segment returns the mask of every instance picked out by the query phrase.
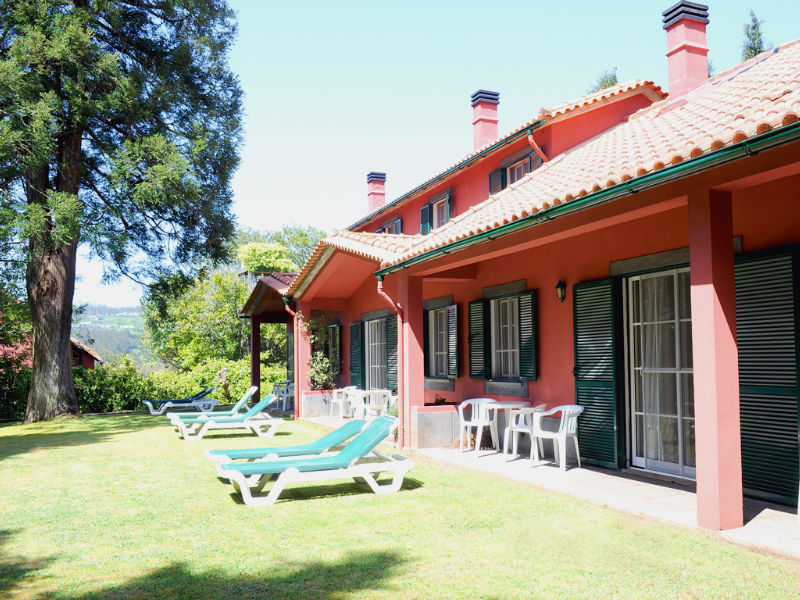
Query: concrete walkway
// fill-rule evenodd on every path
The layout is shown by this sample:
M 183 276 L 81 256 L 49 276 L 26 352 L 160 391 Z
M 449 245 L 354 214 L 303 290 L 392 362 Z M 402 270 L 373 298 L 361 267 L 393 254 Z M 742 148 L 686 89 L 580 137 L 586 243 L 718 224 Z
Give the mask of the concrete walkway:
M 497 475 L 635 515 L 660 520 L 672 524 L 694 528 L 735 543 L 779 554 L 800 561 L 800 526 L 795 509 L 745 498 L 745 527 L 716 533 L 697 526 L 694 486 L 650 479 L 633 473 L 586 467 L 578 469 L 575 465 L 564 472 L 548 461 L 534 467 L 527 456 L 511 460 L 492 450 L 482 450 L 478 453 L 444 448 L 440 449 L 425 449 L 416 451 L 440 463 L 452 464 Z M 331 428 L 339 427 L 345 421 L 334 417 L 314 417 L 306 420 Z

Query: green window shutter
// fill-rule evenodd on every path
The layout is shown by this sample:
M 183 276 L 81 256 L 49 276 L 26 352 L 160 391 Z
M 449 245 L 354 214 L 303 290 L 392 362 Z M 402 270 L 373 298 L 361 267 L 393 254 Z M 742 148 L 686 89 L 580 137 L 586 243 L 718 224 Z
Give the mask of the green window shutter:
M 351 385 L 355 385 L 364 388 L 363 383 L 364 375 L 363 368 L 362 333 L 362 322 L 355 322 L 350 324 L 350 346 L 349 350 L 350 366 L 350 381 Z
M 620 385 L 621 378 L 618 369 L 623 365 L 620 354 L 622 345 L 620 341 L 621 318 L 620 303 L 621 294 L 618 280 L 605 279 L 573 285 L 574 311 L 574 330 L 576 403 L 585 408 L 578 420 L 578 435 L 582 458 L 588 463 L 617 469 L 625 464 L 624 439 L 624 410 L 621 404 Z
M 530 154 L 529 159 L 529 168 L 531 172 L 538 168 L 543 162 L 540 156 L 534 151 Z
M 387 368 L 386 376 L 387 388 L 396 393 L 398 388 L 398 359 L 397 338 L 398 334 L 397 327 L 397 315 L 391 315 L 385 318 L 385 326 L 386 370 Z
M 506 169 L 502 168 L 489 173 L 489 194 L 491 195 L 496 193 L 500 191 L 506 187 Z
M 456 304 L 446 306 L 447 337 L 448 341 L 447 377 L 453 379 L 458 378 L 458 349 L 457 345 L 458 331 L 458 309 Z
M 468 326 L 469 334 L 468 342 L 469 354 L 469 377 L 483 379 L 489 377 L 491 373 L 487 358 L 489 338 L 486 334 L 489 320 L 487 314 L 488 302 L 484 300 L 469 302 L 468 311 L 469 322 Z
M 798 289 L 800 285 L 793 255 L 746 257 L 736 263 L 736 307 L 739 368 L 743 492 L 748 495 L 792 505 L 796 505 L 799 473 L 798 456 L 798 361 Z
M 429 234 L 430 228 L 430 205 L 425 204 L 420 211 L 420 234 L 425 235 Z
M 294 333 L 292 323 L 286 325 L 286 340 L 287 362 L 287 379 L 294 381 Z
M 341 326 L 338 324 L 333 324 L 328 327 L 328 343 L 329 359 L 331 363 L 332 372 L 337 375 L 341 373 Z
M 445 222 L 449 222 L 451 213 L 451 199 L 448 192 L 444 200 L 445 202 Z
M 518 296 L 519 350 L 519 372 L 521 378 L 534 382 L 537 378 L 536 335 L 536 291 L 528 291 Z
M 402 233 L 402 219 L 400 218 L 398 218 L 396 222 L 397 224 L 397 232 L 398 234 Z
M 430 347 L 429 343 L 430 339 L 429 312 L 428 310 L 423 310 L 423 345 L 424 367 L 424 376 L 430 376 Z

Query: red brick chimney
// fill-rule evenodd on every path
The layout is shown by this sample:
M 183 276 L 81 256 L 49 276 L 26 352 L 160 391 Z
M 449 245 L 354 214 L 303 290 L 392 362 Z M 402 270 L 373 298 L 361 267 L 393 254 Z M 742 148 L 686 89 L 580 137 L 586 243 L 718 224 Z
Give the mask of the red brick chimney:
M 471 95 L 471 102 L 473 109 L 474 147 L 476 150 L 494 141 L 498 138 L 498 115 L 499 93 L 486 90 L 479 90 Z
M 708 22 L 708 6 L 688 1 L 682 0 L 662 13 L 664 28 L 667 33 L 667 51 L 669 79 L 668 87 L 670 98 L 680 97 L 708 80 L 708 70 L 706 26 Z
M 368 194 L 368 209 L 370 213 L 384 206 L 385 202 L 385 189 L 386 173 L 378 172 L 370 172 L 367 174 Z

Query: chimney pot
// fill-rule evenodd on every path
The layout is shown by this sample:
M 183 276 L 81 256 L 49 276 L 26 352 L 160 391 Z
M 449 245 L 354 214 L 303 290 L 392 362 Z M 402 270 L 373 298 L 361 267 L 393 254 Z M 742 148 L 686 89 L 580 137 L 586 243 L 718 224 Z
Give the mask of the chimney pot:
M 686 0 L 682 0 L 662 12 L 663 27 L 667 32 L 667 51 L 669 78 L 669 91 L 671 98 L 679 97 L 705 83 L 708 78 L 708 70 L 706 26 L 709 22 L 708 15 L 708 6 Z
M 477 150 L 482 147 L 497 139 L 498 135 L 498 115 L 499 93 L 487 90 L 479 89 L 471 95 L 471 104 L 473 108 L 474 149 Z
M 370 213 L 384 206 L 385 202 L 385 189 L 386 173 L 382 172 L 376 172 L 372 171 L 367 174 L 368 194 L 368 209 Z

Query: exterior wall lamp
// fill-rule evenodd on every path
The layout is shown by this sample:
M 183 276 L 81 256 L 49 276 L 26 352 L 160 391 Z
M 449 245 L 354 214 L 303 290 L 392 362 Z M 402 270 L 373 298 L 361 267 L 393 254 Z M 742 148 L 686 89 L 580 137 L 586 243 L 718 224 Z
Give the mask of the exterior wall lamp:
M 565 299 L 566 295 L 566 291 L 567 285 L 563 280 L 559 280 L 555 287 L 556 294 L 559 301 L 563 303 Z

